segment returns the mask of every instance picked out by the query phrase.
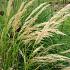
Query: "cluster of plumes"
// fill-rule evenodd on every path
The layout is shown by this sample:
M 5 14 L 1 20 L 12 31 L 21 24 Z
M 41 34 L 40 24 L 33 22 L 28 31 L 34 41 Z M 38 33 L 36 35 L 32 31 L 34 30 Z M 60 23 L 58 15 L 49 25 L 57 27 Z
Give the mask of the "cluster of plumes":
M 39 24 L 35 24 L 35 22 L 40 14 L 48 7 L 50 7 L 50 5 L 46 3 L 43 3 L 41 4 L 31 12 L 31 13 L 26 19 L 23 23 L 23 26 L 22 24 L 21 28 L 19 32 L 19 36 L 18 37 L 17 36 L 18 40 L 22 40 L 25 44 L 31 42 L 31 41 L 35 41 L 35 45 L 36 44 L 40 43 L 43 38 L 46 37 L 53 36 L 53 33 L 64 35 L 65 35 L 65 34 L 59 31 L 58 28 L 58 27 L 60 24 L 62 22 L 70 16 L 69 12 L 70 10 L 70 4 L 69 4 L 63 8 L 55 14 L 54 14 L 52 18 L 51 16 L 51 20 L 50 18 L 47 22 L 45 22 Z M 31 6 L 34 1 L 35 0 L 30 0 L 28 3 L 24 2 L 22 2 L 22 3 L 16 14 L 10 19 L 8 25 L 8 30 L 10 27 L 12 23 L 12 27 L 15 32 L 19 27 L 21 25 L 21 21 L 20 21 L 23 14 L 23 17 L 25 13 L 29 6 Z M 7 16 L 9 16 L 11 11 L 13 0 L 9 0 L 9 3 L 7 9 Z
M 51 19 L 50 19 L 46 22 L 41 23 L 39 24 L 35 24 L 35 22 L 40 14 L 48 7 L 51 5 L 47 4 L 49 5 L 45 5 L 48 3 L 44 3 L 40 5 L 35 9 L 33 10 L 29 16 L 28 16 L 23 25 L 21 28 L 21 30 L 19 32 L 18 40 L 22 40 L 25 44 L 30 43 L 32 42 L 30 41 L 35 41 L 35 44 L 39 44 L 44 37 L 54 36 L 53 35 L 53 33 L 64 35 L 66 35 L 60 31 L 59 32 L 58 26 L 69 17 L 70 17 L 70 4 L 69 4 L 63 8 L 51 17 Z M 42 49 L 42 50 L 46 49 L 42 46 L 41 46 L 37 48 L 32 52 L 33 53 L 29 56 L 34 58 L 31 59 L 31 61 L 38 62 L 54 62 L 62 60 L 60 61 L 66 61 L 70 62 L 70 58 L 66 57 L 62 55 L 54 54 L 49 54 L 45 56 L 38 56 L 34 57 L 35 54 L 38 54 L 36 53 Z M 52 47 L 48 47 L 45 51 L 47 50 L 47 51 Z M 33 14 L 37 13 L 36 14 L 36 15 Z M 20 52 L 22 52 L 21 49 Z M 21 55 L 23 55 L 22 53 Z
M 61 54 L 49 54 L 48 51 L 56 47 L 57 48 L 63 45 L 64 44 L 55 44 L 50 46 L 49 46 L 46 48 L 42 46 L 42 45 L 35 49 L 32 53 L 30 57 L 32 57 L 31 61 L 36 62 L 38 62 L 45 63 L 43 62 L 47 63 L 45 62 L 50 63 L 60 61 L 65 61 L 70 63 L 70 58 L 66 56 L 62 55 L 69 52 L 66 52 L 69 50 L 62 52 L 58 52 Z M 37 56 L 37 54 L 38 54 L 38 55 Z M 36 56 L 35 57 L 35 55 L 36 55 Z
M 58 26 L 65 20 L 69 17 L 70 17 L 70 12 L 69 14 L 70 10 L 70 4 L 69 4 L 63 8 L 54 15 L 53 14 L 53 18 L 52 16 L 51 19 L 46 22 L 41 23 L 39 24 L 35 24 L 33 26 L 33 23 L 36 23 L 35 22 L 38 17 L 42 12 L 44 9 L 43 8 L 49 7 L 51 5 L 47 5 L 44 3 L 42 4 L 34 10 L 33 10 L 29 16 L 27 18 L 24 23 L 24 24 L 21 29 L 19 33 L 19 35 L 18 39 L 19 39 L 26 43 L 26 44 L 31 42 L 33 39 L 35 42 L 35 44 L 39 44 L 44 37 L 54 36 L 53 35 L 53 33 L 64 35 L 65 35 L 65 34 L 58 30 Z M 34 57 L 34 54 L 35 56 L 38 52 L 39 51 L 42 49 L 42 50 L 46 49 L 42 46 L 41 46 L 37 48 L 32 52 L 33 53 L 29 56 L 34 58 L 31 59 L 31 61 L 36 62 L 52 62 L 61 61 L 59 60 L 64 61 L 70 62 L 70 58 L 66 57 L 62 55 L 56 54 L 50 54 L 43 56 L 39 56 L 39 55 Z M 39 9 L 38 13 L 36 13 L 36 14 L 33 18 L 32 15 L 40 8 L 42 9 L 40 11 Z M 50 48 L 52 47 L 48 47 L 45 51 L 49 49 Z M 41 7 L 42 5 L 42 8 Z
M 54 36 L 53 35 L 53 33 L 64 35 L 66 35 L 60 31 L 59 32 L 58 26 L 69 17 L 70 17 L 70 4 L 69 4 L 57 12 L 56 11 L 56 15 L 55 13 L 51 18 L 52 19 L 50 19 L 46 22 L 41 23 L 39 24 L 35 24 L 35 22 L 38 18 L 39 15 L 48 7 L 50 7 L 50 4 L 44 3 L 41 4 L 31 12 L 31 13 L 26 19 L 23 23 L 23 25 L 21 27 L 20 31 L 18 33 L 17 40 L 21 40 L 22 41 L 26 44 L 31 43 L 32 40 L 33 42 L 34 40 L 35 44 L 39 44 L 44 37 Z M 19 27 L 19 26 L 21 23 L 21 18 L 23 14 L 23 17 L 25 13 L 28 8 L 34 1 L 35 0 L 30 0 L 28 3 L 24 2 L 22 2 L 22 3 L 16 14 L 10 19 L 8 23 L 8 27 L 7 27 L 9 31 L 10 26 L 11 28 L 11 25 L 14 31 L 15 33 L 16 31 Z M 36 61 L 42 62 L 47 61 L 51 61 L 51 62 L 59 60 L 65 60 L 66 62 L 66 60 L 70 61 L 70 58 L 67 58 L 67 57 L 55 54 L 50 54 L 46 56 L 36 57 L 35 57 L 31 60 Z M 8 17 L 11 11 L 11 7 L 10 9 L 11 3 L 12 5 L 13 0 L 9 0 L 9 3 L 10 5 L 8 5 L 7 11 L 7 15 Z M 35 55 L 40 49 L 44 49 L 45 48 L 41 46 L 41 47 L 36 48 L 33 52 L 31 56 L 31 57 Z M 21 55 L 23 55 L 21 50 L 20 49 Z
M 25 43 L 29 43 L 29 42 L 34 40 L 35 41 L 35 45 L 36 44 L 40 43 L 43 38 L 46 37 L 53 36 L 53 33 L 64 35 L 66 35 L 58 30 L 58 25 L 59 27 L 60 23 L 67 19 L 67 17 L 69 17 L 70 16 L 69 11 L 70 13 L 70 4 L 69 4 L 63 8 L 54 15 L 53 14 L 53 18 L 52 16 L 51 19 L 46 22 L 40 23 L 41 24 L 36 24 L 34 23 L 38 17 L 46 8 L 47 7 L 51 6 L 48 4 L 47 6 L 46 3 L 44 3 L 42 4 L 32 11 L 30 15 L 28 16 L 23 25 L 19 33 L 20 35 L 19 34 L 19 39 L 23 40 Z M 36 12 L 38 11 L 38 13 L 36 13 L 36 14 L 33 18 L 32 15 Z M 42 8 L 41 9 L 41 10 L 38 9 Z

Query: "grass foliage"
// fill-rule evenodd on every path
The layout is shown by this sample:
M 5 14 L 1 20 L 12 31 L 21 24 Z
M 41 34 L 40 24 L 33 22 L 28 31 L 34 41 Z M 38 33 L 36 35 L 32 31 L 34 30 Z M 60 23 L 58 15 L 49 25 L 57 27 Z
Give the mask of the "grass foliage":
M 67 23 L 70 23 L 70 4 L 67 4 L 65 5 L 61 8 L 55 12 L 54 11 L 52 8 L 53 5 L 48 3 L 49 2 L 43 2 L 39 4 L 38 4 L 37 0 L 28 0 L 30 1 L 24 0 L 26 1 L 20 0 L 11 0 L 7 1 L 7 0 L 4 2 L 0 2 L 5 4 L 3 5 L 1 5 L 3 11 L 0 11 L 0 70 L 47 70 L 45 69 L 50 70 L 68 70 L 68 69 L 70 70 L 69 63 L 70 65 L 70 57 L 68 53 L 70 53 L 70 45 L 69 41 L 70 41 L 68 38 L 70 38 L 70 32 L 69 34 L 70 24 Z

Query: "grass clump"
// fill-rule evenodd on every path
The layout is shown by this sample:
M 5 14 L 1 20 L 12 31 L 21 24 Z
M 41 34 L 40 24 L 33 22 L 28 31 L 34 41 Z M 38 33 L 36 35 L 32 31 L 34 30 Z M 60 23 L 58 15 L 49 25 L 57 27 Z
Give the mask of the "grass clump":
M 35 2 L 35 0 L 25 1 L 23 1 L 17 11 L 18 12 L 14 12 L 13 9 L 13 5 L 16 4 L 14 0 L 9 0 L 7 4 L 8 4 L 4 15 L 3 17 L 3 21 L 2 23 L 4 24 L 0 33 L 0 64 L 1 62 L 0 66 L 1 70 L 19 70 L 20 65 L 21 66 L 21 69 L 24 70 L 29 70 L 29 69 L 31 70 L 31 65 L 34 69 L 34 64 L 36 64 L 36 66 L 34 70 L 38 70 L 41 65 L 41 64 L 45 63 L 43 64 L 51 63 L 59 61 L 63 61 L 70 62 L 70 58 L 66 56 L 62 55 L 65 53 L 67 53 L 67 51 L 63 52 L 58 53 L 60 54 L 55 53 L 57 54 L 49 54 L 49 52 L 48 51 L 54 47 L 59 45 L 63 45 L 61 44 L 57 44 L 52 46 L 46 47 L 44 47 L 44 43 L 42 43 L 42 40 L 47 37 L 48 39 L 48 37 L 52 37 L 55 35 L 53 34 L 67 35 L 65 34 L 58 29 L 59 25 L 70 17 L 70 4 L 67 5 L 63 8 L 57 12 L 47 21 L 40 23 L 37 24 L 36 21 L 37 21 L 39 16 L 45 11 L 47 11 L 45 10 L 51 6 L 51 5 L 47 3 L 46 2 L 41 4 L 37 7 L 34 9 L 33 10 L 26 18 L 26 13 L 28 9 Z M 23 63 L 20 63 L 20 61 L 21 59 L 22 60 L 21 62 Z M 22 64 L 22 67 L 21 65 L 18 64 Z M 25 21 L 22 21 L 23 20 Z

